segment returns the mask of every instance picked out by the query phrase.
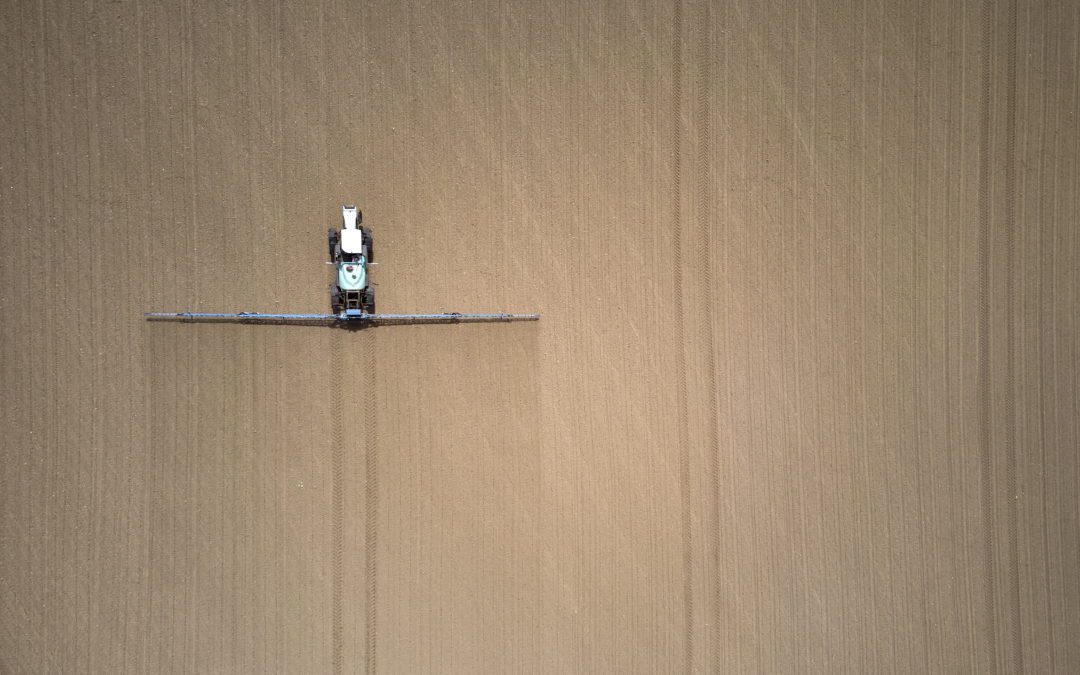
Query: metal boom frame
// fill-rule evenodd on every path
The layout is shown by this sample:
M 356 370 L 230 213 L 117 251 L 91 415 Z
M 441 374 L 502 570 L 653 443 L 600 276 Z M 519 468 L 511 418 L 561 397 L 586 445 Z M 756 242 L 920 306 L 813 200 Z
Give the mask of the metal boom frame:
M 263 323 L 317 325 L 377 325 L 432 324 L 527 321 L 535 321 L 540 318 L 540 314 L 517 314 L 499 313 L 477 314 L 453 313 L 421 314 L 365 314 L 352 309 L 340 314 L 309 314 L 241 313 L 155 312 L 144 313 L 147 320 L 166 321 L 224 323 Z

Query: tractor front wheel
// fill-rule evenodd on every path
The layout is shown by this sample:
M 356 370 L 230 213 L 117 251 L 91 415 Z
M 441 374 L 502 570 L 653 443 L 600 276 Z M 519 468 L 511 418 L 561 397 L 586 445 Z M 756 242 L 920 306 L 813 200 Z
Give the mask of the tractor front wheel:
M 330 261 L 337 263 L 340 257 L 339 233 L 333 229 L 328 229 L 328 245 Z
M 368 262 L 374 262 L 373 257 L 373 238 L 370 229 L 361 226 L 362 239 L 365 249 L 365 257 Z

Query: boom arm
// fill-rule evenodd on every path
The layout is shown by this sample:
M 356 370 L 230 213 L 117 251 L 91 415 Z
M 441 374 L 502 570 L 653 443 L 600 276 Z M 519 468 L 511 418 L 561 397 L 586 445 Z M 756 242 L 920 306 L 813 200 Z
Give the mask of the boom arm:
M 535 321 L 540 318 L 540 314 L 516 314 L 500 313 L 478 314 L 449 313 L 431 314 L 353 314 L 347 315 L 325 314 L 294 314 L 242 313 L 208 313 L 182 312 L 174 313 L 152 312 L 144 314 L 148 320 L 157 321 L 206 322 L 215 323 L 266 323 L 312 325 L 382 325 L 459 323 Z

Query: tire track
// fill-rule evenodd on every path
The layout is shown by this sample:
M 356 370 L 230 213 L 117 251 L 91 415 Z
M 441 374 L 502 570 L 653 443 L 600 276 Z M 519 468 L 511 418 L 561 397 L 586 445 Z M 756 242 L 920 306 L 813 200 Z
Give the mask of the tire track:
M 710 496 L 707 524 L 708 530 L 706 556 L 711 554 L 714 575 L 720 571 L 719 506 L 720 495 L 717 374 L 713 317 L 712 235 L 711 228 L 713 216 L 712 210 L 710 161 L 711 145 L 710 133 L 711 61 L 713 54 L 713 36 L 709 1 L 699 4 L 701 14 L 695 23 L 703 33 L 697 44 L 696 68 L 697 92 L 696 108 L 698 139 L 696 175 L 697 223 L 699 241 L 697 263 L 704 285 L 698 335 L 701 347 L 705 350 L 707 396 L 709 413 L 707 434 L 708 444 L 707 468 Z M 713 619 L 709 638 L 714 647 L 718 645 L 720 615 L 720 584 L 713 578 Z
M 367 343 L 365 368 L 371 383 L 366 389 L 364 417 L 368 427 L 364 430 L 365 444 L 365 566 L 366 578 L 365 601 L 366 618 L 365 633 L 365 672 L 372 674 L 376 672 L 377 660 L 377 576 L 378 490 L 378 443 L 377 394 L 378 389 L 376 336 L 373 332 Z
M 1011 671 L 1020 672 L 1024 667 L 1023 641 L 1021 629 L 1021 605 L 1018 557 L 1018 541 L 1019 537 L 1015 413 L 1015 384 L 1014 257 L 1016 218 L 1016 165 L 1017 51 L 1018 15 L 1017 0 L 1009 3 L 1006 87 L 1006 118 L 1004 172 L 1005 176 L 1004 213 L 1005 277 L 1006 364 L 1004 402 L 1006 473 L 1007 522 L 1009 536 L 1008 563 L 1012 619 L 1010 623 L 1010 635 L 1012 650 Z
M 978 395 L 981 435 L 982 475 L 986 540 L 985 551 L 988 574 L 988 605 L 992 670 L 998 670 L 1000 656 L 1007 658 L 1009 670 L 1019 671 L 1024 664 L 1021 624 L 1021 605 L 1018 558 L 1018 519 L 1015 432 L 1015 399 L 1014 254 L 1016 211 L 1016 174 L 1017 6 L 1015 0 L 1009 3 L 1005 36 L 1004 123 L 1002 216 L 1000 224 L 1003 259 L 1001 263 L 1002 286 L 1003 336 L 1005 354 L 1004 375 L 1000 387 L 1001 410 L 994 410 L 994 394 L 999 390 L 991 367 L 992 332 L 998 328 L 991 316 L 996 286 L 993 259 L 997 251 L 993 207 L 993 112 L 995 100 L 993 81 L 993 56 L 996 39 L 993 2 L 986 0 L 983 9 L 983 61 L 980 142 L 981 147 L 979 197 L 979 371 Z M 995 490 L 995 453 L 992 425 L 1000 414 L 1003 427 L 1002 452 L 1004 483 L 1000 491 Z M 995 502 L 1004 498 L 1005 541 L 1001 547 L 1003 574 L 998 574 L 999 543 L 995 534 Z M 1003 638 L 1008 640 L 1007 646 L 998 642 L 1001 621 L 1006 622 Z M 1001 587 L 1002 601 L 1007 607 L 998 607 L 997 589 Z
M 978 216 L 979 222 L 977 248 L 978 272 L 977 351 L 978 357 L 976 394 L 981 465 L 983 524 L 985 534 L 984 561 L 987 574 L 985 599 L 989 621 L 988 652 L 990 660 L 989 671 L 999 671 L 996 646 L 997 624 L 995 593 L 993 510 L 993 484 L 990 428 L 991 418 L 989 385 L 990 373 L 989 361 L 990 275 L 989 257 L 990 253 L 990 169 L 992 67 L 992 0 L 985 0 L 982 10 L 982 33 L 983 43 L 980 112 L 980 141 L 978 200 Z
M 673 269 L 674 283 L 673 298 L 675 337 L 678 352 L 676 362 L 679 461 L 679 478 L 681 494 L 681 522 L 683 542 L 684 620 L 685 632 L 684 657 L 687 673 L 693 670 L 694 638 L 692 504 L 690 489 L 691 475 L 688 438 L 689 428 L 687 405 L 688 396 L 684 322 L 682 251 L 682 139 L 683 13 L 683 0 L 676 0 L 673 10 L 672 47 L 672 68 L 671 137 L 669 143 L 672 168 L 672 183 Z
M 344 352 L 341 331 L 331 329 L 328 348 L 331 389 L 331 526 L 332 642 L 332 673 L 339 674 L 343 672 L 343 560 L 344 538 L 343 526 L 344 506 L 343 477 L 343 446 L 344 442 L 343 415 L 342 371 L 337 357 Z

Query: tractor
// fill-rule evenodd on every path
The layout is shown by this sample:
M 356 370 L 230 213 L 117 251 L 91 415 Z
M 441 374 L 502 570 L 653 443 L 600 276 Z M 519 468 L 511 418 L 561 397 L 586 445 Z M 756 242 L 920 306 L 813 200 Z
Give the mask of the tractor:
M 540 314 L 520 314 L 498 313 L 464 314 L 459 312 L 376 314 L 375 291 L 368 275 L 369 267 L 376 264 L 373 259 L 373 242 L 370 230 L 362 225 L 362 213 L 356 206 L 346 205 L 342 207 L 343 226 L 340 230 L 332 228 L 328 231 L 329 265 L 334 265 L 335 281 L 330 287 L 331 314 L 314 313 L 214 312 L 149 312 L 144 315 L 150 320 L 163 321 L 260 323 L 311 325 L 332 325 L 351 328 L 364 328 L 370 326 L 416 324 L 448 324 L 489 322 L 534 321 L 539 320 Z
M 375 291 L 368 275 L 368 266 L 373 264 L 373 242 L 370 230 L 362 225 L 362 213 L 356 206 L 346 205 L 342 207 L 343 228 L 339 230 L 332 228 L 328 230 L 328 244 L 330 259 L 335 271 L 335 282 L 330 285 L 330 302 L 333 314 L 340 315 L 349 310 L 359 310 L 364 314 L 375 314 Z

